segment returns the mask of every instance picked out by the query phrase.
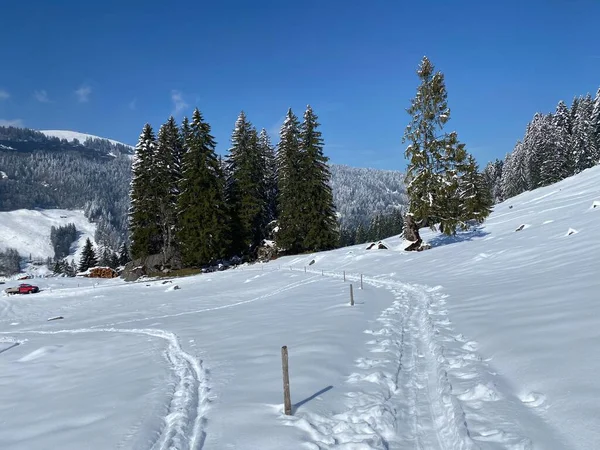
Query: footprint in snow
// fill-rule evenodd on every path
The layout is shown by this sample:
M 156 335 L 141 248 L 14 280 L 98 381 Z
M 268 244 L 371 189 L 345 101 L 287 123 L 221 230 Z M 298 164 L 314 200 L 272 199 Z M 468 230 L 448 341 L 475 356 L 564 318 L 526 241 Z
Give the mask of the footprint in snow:
M 524 394 L 519 396 L 520 400 L 528 407 L 538 407 L 544 404 L 546 400 L 546 396 L 544 394 L 537 392 L 529 392 L 531 393 Z
M 470 342 L 466 342 L 462 347 L 464 350 L 471 351 L 476 351 L 478 348 L 478 343 L 475 341 L 468 341 Z
M 496 390 L 494 384 L 491 382 L 485 385 L 483 384 L 478 384 L 474 387 L 457 396 L 460 400 L 465 401 L 482 401 L 491 402 L 500 400 L 501 398 L 500 394 Z

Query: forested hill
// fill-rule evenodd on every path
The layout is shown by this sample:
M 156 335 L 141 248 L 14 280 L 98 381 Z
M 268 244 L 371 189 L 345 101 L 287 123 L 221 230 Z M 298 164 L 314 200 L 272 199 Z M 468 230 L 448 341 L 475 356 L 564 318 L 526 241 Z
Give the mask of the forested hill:
M 88 138 L 84 141 L 73 139 L 74 133 L 63 132 L 70 140 L 47 136 L 35 130 L 11 127 L 0 127 L 0 211 L 42 208 L 82 209 L 88 218 L 98 224 L 96 242 L 117 249 L 121 241 L 126 238 L 131 172 L 131 148 L 102 138 Z M 366 225 L 377 215 L 387 215 L 407 203 L 402 173 L 368 168 L 357 168 L 341 165 L 331 165 L 331 183 L 336 207 L 343 228 L 355 229 L 359 224 Z
M 88 218 L 97 224 L 96 242 L 116 248 L 125 237 L 132 149 L 128 146 L 98 138 L 87 138 L 84 142 L 50 137 L 35 130 L 11 127 L 0 127 L 0 211 L 41 208 L 82 209 Z
M 389 215 L 408 204 L 403 173 L 398 171 L 384 170 L 369 168 L 357 168 L 344 165 L 330 165 L 332 177 L 331 181 L 335 204 L 343 227 L 354 228 L 361 224 L 366 226 L 375 215 Z

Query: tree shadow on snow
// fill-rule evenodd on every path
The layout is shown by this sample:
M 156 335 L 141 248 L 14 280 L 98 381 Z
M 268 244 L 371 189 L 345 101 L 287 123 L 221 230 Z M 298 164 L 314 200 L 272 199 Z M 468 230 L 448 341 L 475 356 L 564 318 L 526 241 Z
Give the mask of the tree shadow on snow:
M 326 387 L 315 393 L 309 397 L 299 402 L 292 405 L 292 413 L 295 413 L 300 407 L 332 389 L 334 388 L 331 385 Z
M 485 237 L 490 234 L 481 228 L 477 227 L 470 230 L 457 232 L 455 236 L 449 236 L 441 234 L 426 242 L 433 248 L 463 242 Z

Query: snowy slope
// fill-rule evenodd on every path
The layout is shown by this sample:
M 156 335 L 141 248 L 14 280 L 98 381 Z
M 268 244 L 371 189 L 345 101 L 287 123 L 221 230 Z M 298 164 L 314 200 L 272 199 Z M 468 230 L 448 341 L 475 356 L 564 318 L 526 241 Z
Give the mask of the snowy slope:
M 49 137 L 56 137 L 60 139 L 64 139 L 68 141 L 72 141 L 76 138 L 80 143 L 84 143 L 86 139 L 90 138 L 93 139 L 103 139 L 107 140 L 113 144 L 123 145 L 128 147 L 133 148 L 131 145 L 122 143 L 118 141 L 83 133 L 73 131 L 61 130 L 38 130 L 42 133 Z
M 89 222 L 82 211 L 75 211 L 59 209 L 35 210 L 28 210 L 23 209 L 7 212 L 0 212 L 0 249 L 9 247 L 17 249 L 22 256 L 27 257 L 31 254 L 33 258 L 45 258 L 55 256 L 50 240 L 51 227 L 65 225 L 71 223 L 75 224 L 79 237 L 72 247 L 71 258 L 79 259 L 81 251 L 88 237 L 93 243 L 96 225 Z
M 274 449 L 595 449 L 600 441 L 600 360 L 597 356 L 600 309 L 600 170 L 599 166 L 553 186 L 525 193 L 498 206 L 483 228 L 451 239 L 424 232 L 434 248 L 420 253 L 404 253 L 398 237 L 386 240 L 393 250 L 365 250 L 363 246 L 279 259 L 270 263 L 175 280 L 126 283 L 119 280 L 55 279 L 40 280 L 41 294 L 20 297 L 0 297 L 0 443 L 2 449 Z M 289 346 L 293 417 L 283 416 L 280 346 Z M 349 306 L 350 283 L 356 304 Z M 46 321 L 59 314 L 65 319 Z

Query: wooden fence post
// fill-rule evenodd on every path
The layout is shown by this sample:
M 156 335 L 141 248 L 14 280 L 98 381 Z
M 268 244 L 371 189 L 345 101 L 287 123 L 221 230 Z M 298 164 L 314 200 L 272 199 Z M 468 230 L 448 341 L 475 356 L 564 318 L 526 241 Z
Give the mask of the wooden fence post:
M 360 280 L 360 288 L 362 291 L 363 287 L 363 276 L 361 273 Z
M 290 392 L 289 372 L 288 361 L 288 351 L 287 346 L 283 346 L 281 350 L 282 356 L 283 381 L 284 395 L 284 411 L 286 415 L 292 415 L 292 410 Z
M 353 286 L 354 285 L 350 284 L 350 305 L 353 306 L 354 306 L 354 299 L 353 290 Z
M 346 281 L 346 277 L 345 270 L 343 272 L 343 281 L 345 282 Z

